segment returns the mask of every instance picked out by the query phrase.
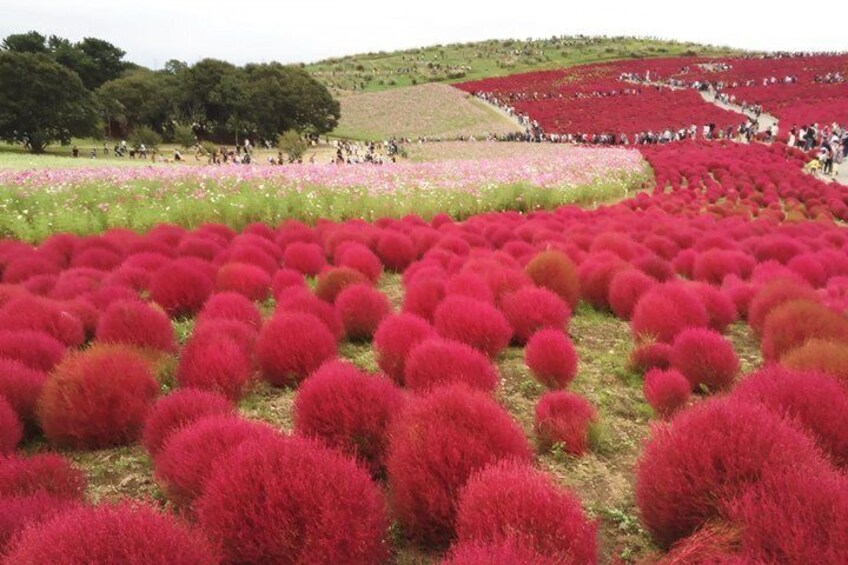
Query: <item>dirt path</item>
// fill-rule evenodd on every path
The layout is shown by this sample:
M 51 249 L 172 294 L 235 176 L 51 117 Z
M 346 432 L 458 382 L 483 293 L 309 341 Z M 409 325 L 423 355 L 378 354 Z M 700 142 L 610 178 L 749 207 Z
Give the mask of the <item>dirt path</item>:
M 770 114 L 763 113 L 758 117 L 752 112 L 745 110 L 739 105 L 725 103 L 715 99 L 715 93 L 710 91 L 706 92 L 701 91 L 700 94 L 704 100 L 723 109 L 737 113 L 758 121 L 760 126 L 759 131 L 765 131 L 772 126 L 779 125 L 778 119 Z

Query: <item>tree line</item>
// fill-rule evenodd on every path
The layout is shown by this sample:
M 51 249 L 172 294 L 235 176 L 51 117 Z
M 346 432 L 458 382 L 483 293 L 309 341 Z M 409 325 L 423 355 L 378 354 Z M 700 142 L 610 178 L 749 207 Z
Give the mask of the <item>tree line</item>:
M 32 31 L 7 36 L 0 45 L 0 138 L 7 142 L 24 144 L 30 151 L 41 152 L 51 142 L 70 143 L 71 138 L 108 135 L 122 138 L 136 133 L 186 144 L 191 140 L 237 143 L 239 138 L 274 141 L 282 132 L 293 131 L 308 135 L 319 135 L 333 130 L 338 123 L 340 108 L 327 89 L 300 67 L 276 63 L 237 65 L 214 59 L 204 59 L 192 65 L 176 60 L 168 61 L 162 70 L 151 70 L 123 60 L 126 52 L 106 41 L 90 37 L 77 42 Z

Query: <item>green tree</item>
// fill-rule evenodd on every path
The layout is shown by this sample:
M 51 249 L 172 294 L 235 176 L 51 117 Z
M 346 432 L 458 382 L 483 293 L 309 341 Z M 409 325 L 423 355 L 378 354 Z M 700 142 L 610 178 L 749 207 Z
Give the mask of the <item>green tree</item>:
M 122 59 L 126 55 L 125 51 L 106 41 L 101 39 L 87 37 L 75 45 L 82 54 L 82 67 L 76 70 L 85 85 L 89 90 L 93 90 L 108 81 L 118 78 L 124 71 L 126 67 Z
M 178 85 L 176 77 L 164 72 L 156 72 L 142 69 L 129 72 L 119 78 L 107 82 L 97 89 L 96 96 L 104 110 L 108 121 L 120 125 L 123 130 L 128 130 L 145 125 L 163 134 L 171 121 L 178 117 Z
M 49 51 L 46 42 L 46 37 L 35 31 L 18 34 L 12 34 L 8 36 L 3 40 L 2 45 L 3 49 L 20 53 L 34 53 L 47 54 Z
M 32 152 L 42 152 L 48 143 L 56 141 L 66 144 L 70 142 L 72 136 L 85 136 L 94 134 L 97 126 L 97 116 L 96 106 L 91 95 L 74 72 L 58 64 L 46 55 L 8 51 L 0 51 L 0 138 L 12 143 L 22 143 Z
M 146 126 L 141 126 L 137 128 L 130 134 L 129 139 L 130 143 L 136 148 L 142 145 L 145 145 L 147 149 L 152 150 L 162 143 L 162 137 L 154 130 Z
M 287 155 L 290 163 L 293 163 L 303 157 L 307 149 L 307 145 L 298 132 L 289 130 L 277 137 L 277 145 L 279 149 Z
M 227 126 L 237 112 L 244 104 L 244 72 L 232 64 L 214 59 L 203 59 L 180 74 L 181 114 L 198 125 L 201 132 L 208 136 L 220 136 L 232 133 L 232 129 Z
M 173 129 L 173 140 L 185 148 L 189 148 L 195 145 L 196 141 L 195 135 L 191 127 L 186 125 L 176 124 Z

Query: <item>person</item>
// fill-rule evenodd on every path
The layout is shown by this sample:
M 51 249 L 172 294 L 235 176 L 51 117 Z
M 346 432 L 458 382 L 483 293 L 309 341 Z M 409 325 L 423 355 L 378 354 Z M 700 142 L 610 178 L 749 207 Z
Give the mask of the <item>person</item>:
M 178 162 L 182 160 L 181 154 L 180 153 L 178 149 L 174 149 L 173 158 L 174 156 L 174 161 Z
M 833 164 L 834 156 L 830 146 L 826 143 L 821 146 L 820 152 L 820 159 L 822 162 L 822 173 L 826 175 L 831 175 L 833 170 Z
M 72 148 L 72 155 L 74 158 L 78 158 L 79 156 L 79 149 L 75 144 Z
M 96 159 L 97 155 L 97 150 L 94 148 L 92 148 L 90 152 L 90 159 Z

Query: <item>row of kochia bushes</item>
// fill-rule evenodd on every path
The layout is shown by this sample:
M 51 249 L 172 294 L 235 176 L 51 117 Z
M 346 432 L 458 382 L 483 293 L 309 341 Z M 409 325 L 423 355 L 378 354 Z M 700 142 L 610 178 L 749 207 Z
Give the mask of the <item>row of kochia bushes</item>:
M 848 517 L 845 477 L 847 400 L 844 355 L 848 326 L 838 290 L 846 287 L 848 237 L 827 221 L 787 224 L 740 215 L 698 215 L 704 204 L 693 194 L 676 191 L 590 212 L 566 207 L 551 213 L 482 215 L 459 224 L 442 215 L 427 224 L 419 219 L 267 226 L 256 223 L 240 234 L 213 224 L 191 231 L 164 225 L 143 236 L 119 230 L 91 238 L 56 236 L 37 247 L 8 241 L 0 244 L 0 360 L 1 419 L 0 504 L 9 509 L 2 530 L 8 563 L 115 561 L 170 562 L 382 562 L 393 550 L 387 528 L 395 520 L 404 539 L 428 549 L 447 549 L 445 563 L 484 563 L 506 555 L 513 563 L 597 562 L 597 523 L 585 514 L 577 496 L 534 467 L 534 446 L 494 396 L 500 380 L 495 362 L 509 345 L 523 346 L 530 374 L 551 390 L 537 400 L 534 428 L 538 450 L 559 448 L 578 456 L 591 448 L 591 428 L 602 416 L 586 399 L 567 391 L 579 363 L 566 330 L 579 300 L 630 320 L 635 346 L 630 366 L 647 372 L 644 395 L 660 416 L 675 418 L 655 429 L 637 465 L 636 498 L 643 524 L 670 561 L 685 562 L 693 555 L 716 555 L 715 559 L 838 563 L 848 544 L 840 524 Z M 93 449 L 141 441 L 154 462 L 156 480 L 181 520 L 145 505 L 91 506 L 84 502 L 85 477 L 57 454 L 26 456 L 14 451 L 39 433 L 58 448 Z M 293 436 L 238 415 L 236 408 L 258 378 L 280 387 L 296 387 Z M 758 335 L 768 367 L 738 384 L 739 360 L 723 331 L 744 319 Z M 370 375 L 338 359 L 338 344 L 344 340 L 372 342 L 383 376 Z M 403 273 L 404 293 L 400 314 L 375 286 L 385 269 Z M 194 318 L 194 330 L 182 347 L 176 339 L 172 319 Z M 256 305 L 274 297 L 274 312 L 265 319 Z

